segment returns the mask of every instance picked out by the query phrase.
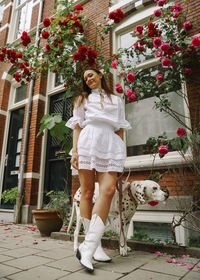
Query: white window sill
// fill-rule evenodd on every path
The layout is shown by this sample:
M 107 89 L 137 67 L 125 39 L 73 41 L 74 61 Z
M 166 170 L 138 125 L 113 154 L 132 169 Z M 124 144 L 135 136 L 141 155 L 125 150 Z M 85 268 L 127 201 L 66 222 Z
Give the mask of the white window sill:
M 177 153 L 179 152 L 170 152 L 163 158 L 159 159 L 161 158 L 157 155 L 153 165 L 153 160 L 154 160 L 153 156 L 149 155 L 145 155 L 137 156 L 127 157 L 125 164 L 125 169 L 143 170 L 152 168 L 164 168 L 172 166 L 176 166 L 179 165 L 184 166 L 187 164 L 186 163 L 182 157 Z M 188 153 L 185 155 L 186 159 L 188 159 L 192 156 Z

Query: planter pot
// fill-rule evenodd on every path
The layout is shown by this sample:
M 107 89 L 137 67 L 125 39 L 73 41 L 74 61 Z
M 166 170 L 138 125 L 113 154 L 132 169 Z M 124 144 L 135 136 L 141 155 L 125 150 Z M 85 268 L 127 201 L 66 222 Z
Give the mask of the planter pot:
M 32 210 L 32 213 L 34 218 L 36 222 L 37 228 L 39 229 L 41 236 L 50 236 L 51 232 L 59 232 L 63 224 L 63 220 L 58 216 L 56 209 L 47 210 L 43 209 L 38 209 L 40 210 Z

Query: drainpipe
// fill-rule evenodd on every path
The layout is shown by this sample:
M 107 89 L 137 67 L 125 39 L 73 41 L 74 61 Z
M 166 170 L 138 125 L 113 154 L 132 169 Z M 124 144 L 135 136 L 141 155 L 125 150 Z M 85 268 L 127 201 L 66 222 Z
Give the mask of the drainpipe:
M 27 153 L 27 147 L 28 143 L 29 129 L 31 113 L 32 98 L 35 81 L 35 77 L 31 79 L 29 91 L 26 118 L 24 135 L 23 148 L 21 162 L 20 166 L 19 183 L 18 190 L 18 194 L 16 202 L 16 208 L 15 223 L 20 223 L 21 219 L 21 214 L 20 216 L 22 203 L 23 198 L 22 193 L 23 195 L 23 183 L 24 171 L 26 163 Z M 35 46 L 37 47 L 39 46 L 40 36 L 40 25 L 42 18 L 44 0 L 40 0 L 40 4 L 38 16 L 38 20 L 36 29 Z

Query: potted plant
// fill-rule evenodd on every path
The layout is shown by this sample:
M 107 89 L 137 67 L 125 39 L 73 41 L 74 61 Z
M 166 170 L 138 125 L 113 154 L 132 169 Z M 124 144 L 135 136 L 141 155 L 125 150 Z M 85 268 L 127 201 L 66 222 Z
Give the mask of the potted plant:
M 35 220 L 37 226 L 40 232 L 41 236 L 50 236 L 51 232 L 56 232 L 60 231 L 61 227 L 62 227 L 63 223 L 66 223 L 68 216 L 70 203 L 69 202 L 69 198 L 68 194 L 64 191 L 51 191 L 46 194 L 46 196 L 49 197 L 49 203 L 44 206 L 43 209 L 32 210 L 32 213 Z
M 18 187 L 13 187 L 13 188 L 3 191 L 2 196 L 1 194 L 1 199 L 2 199 L 4 203 L 9 203 L 9 204 L 14 206 L 16 203 L 16 199 L 18 192 Z

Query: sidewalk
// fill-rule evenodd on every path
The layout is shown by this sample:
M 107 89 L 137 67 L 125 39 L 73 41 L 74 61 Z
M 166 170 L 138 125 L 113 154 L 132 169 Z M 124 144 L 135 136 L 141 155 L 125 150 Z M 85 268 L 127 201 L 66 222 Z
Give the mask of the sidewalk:
M 86 280 L 90 279 L 99 280 L 105 279 L 114 280 L 116 279 L 129 280 L 200 280 L 200 261 L 196 258 L 190 258 L 189 256 L 182 258 L 174 258 L 171 255 L 163 254 L 138 251 L 132 252 L 126 257 L 121 257 L 117 250 L 105 250 L 112 258 L 112 263 L 94 263 L 95 272 L 91 274 L 84 270 L 75 257 L 73 250 L 73 245 L 71 241 L 64 241 L 41 237 L 35 226 L 29 225 L 18 225 L 10 224 L 8 225 L 0 224 L 0 280 L 10 279 L 17 280 L 54 280 L 58 279 L 63 280 Z

